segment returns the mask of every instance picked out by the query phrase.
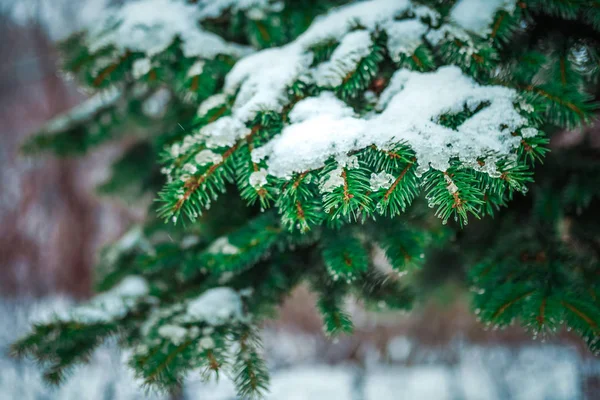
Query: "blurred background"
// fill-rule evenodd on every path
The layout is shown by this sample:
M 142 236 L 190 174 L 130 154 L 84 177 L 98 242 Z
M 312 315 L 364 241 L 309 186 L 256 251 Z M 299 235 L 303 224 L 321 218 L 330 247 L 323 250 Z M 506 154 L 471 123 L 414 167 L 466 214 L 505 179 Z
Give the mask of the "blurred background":
M 48 120 L 82 101 L 87 96 L 57 72 L 57 56 L 53 43 L 88 23 L 108 4 L 110 0 L 0 0 L 0 322 L 0 399 L 110 399 L 169 398 L 219 400 L 235 399 L 234 390 L 225 376 L 218 384 L 203 384 L 193 376 L 179 394 L 161 396 L 144 393 L 122 365 L 123 356 L 109 343 L 97 353 L 90 366 L 80 368 L 65 386 L 55 390 L 44 386 L 35 365 L 10 359 L 6 354 L 7 344 L 26 331 L 29 321 L 46 316 L 90 295 L 95 257 L 102 246 L 118 238 L 133 222 L 142 220 L 147 207 L 143 205 L 133 206 L 94 195 L 94 188 L 109 176 L 109 165 L 129 146 L 126 141 L 107 144 L 84 158 L 25 157 L 19 153 L 19 145 Z M 264 336 L 265 349 L 273 374 L 271 399 L 383 400 L 395 399 L 600 399 L 600 364 L 577 338 L 565 331 L 543 343 L 515 327 L 503 331 L 485 330 L 468 310 L 468 290 L 450 278 L 443 287 L 435 289 L 430 300 L 409 314 L 370 314 L 351 302 L 347 305 L 355 318 L 356 334 L 332 342 L 322 335 L 320 321 L 314 309 L 314 300 L 306 289 L 300 287 L 282 307 L 279 319 L 266 325 Z M 570 138 L 567 131 L 554 145 L 569 145 Z

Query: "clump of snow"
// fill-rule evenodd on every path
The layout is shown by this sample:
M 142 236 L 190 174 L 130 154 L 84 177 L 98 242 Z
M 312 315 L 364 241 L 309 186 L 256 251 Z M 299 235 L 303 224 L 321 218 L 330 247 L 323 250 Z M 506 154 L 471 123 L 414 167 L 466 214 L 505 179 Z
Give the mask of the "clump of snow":
M 158 330 L 158 334 L 162 337 L 169 339 L 173 344 L 178 345 L 182 344 L 185 340 L 188 334 L 188 330 L 181 326 L 168 324 L 160 326 Z
M 329 172 L 327 176 L 323 177 L 320 183 L 319 187 L 321 192 L 324 193 L 333 192 L 336 188 L 344 185 L 345 181 L 343 177 L 344 169 L 351 169 L 358 168 L 359 166 L 358 158 L 355 156 L 348 156 L 343 154 L 336 157 L 337 168 L 330 172 Z
M 510 13 L 514 12 L 517 2 L 513 0 L 459 0 L 452 10 L 450 16 L 458 25 L 467 30 L 482 36 L 488 34 L 495 15 L 499 10 L 504 10 Z
M 167 107 L 171 100 L 172 94 L 170 90 L 164 87 L 158 90 L 154 93 L 147 99 L 146 99 L 142 105 L 142 112 L 147 116 L 153 118 L 160 118 L 166 114 Z
M 86 323 L 107 322 L 124 317 L 135 305 L 141 297 L 146 296 L 149 292 L 149 287 L 145 279 L 139 276 L 128 276 L 117 285 L 110 290 L 98 295 L 90 302 L 74 309 L 71 315 L 71 319 Z
M 388 35 L 387 47 L 391 57 L 394 61 L 399 62 L 401 59 L 401 55 L 413 54 L 415 50 L 423 41 L 422 39 L 428 29 L 428 26 L 417 20 L 407 20 L 405 21 L 393 21 L 387 24 L 384 28 Z
M 244 58 L 238 62 L 227 76 L 224 89 L 226 94 L 233 95 L 238 92 L 233 108 L 234 116 L 243 121 L 251 120 L 257 112 L 263 109 L 281 111 L 287 100 L 287 88 L 303 74 L 307 71 L 312 61 L 312 55 L 299 50 L 298 45 L 290 45 L 280 48 L 268 49 Z
M 267 170 L 265 169 L 260 169 L 260 170 L 252 173 L 249 178 L 249 182 L 251 186 L 257 189 L 267 184 Z
M 228 10 L 235 12 L 238 11 L 245 11 L 269 9 L 273 6 L 271 6 L 269 0 L 198 0 L 198 6 L 200 10 L 200 15 L 204 18 L 214 18 L 218 17 Z
M 345 76 L 355 70 L 359 62 L 370 53 L 373 43 L 370 32 L 366 30 L 358 30 L 347 34 L 333 53 L 330 60 L 319 65 L 313 73 L 314 80 L 319 86 L 328 87 L 337 87 L 341 85 Z
M 197 114 L 199 117 L 203 117 L 211 110 L 218 107 L 225 105 L 227 101 L 227 96 L 223 93 L 219 93 L 211 96 L 201 103 L 198 109 Z
M 349 154 L 373 145 L 385 150 L 400 142 L 408 144 L 416 154 L 419 175 L 431 168 L 445 172 L 451 159 L 458 158 L 466 166 L 497 176 L 496 161 L 513 157 L 514 149 L 520 145 L 520 137 L 511 134 L 520 130 L 524 136 L 535 134 L 526 128 L 527 120 L 519 114 L 515 105 L 519 101 L 516 90 L 498 86 L 481 86 L 454 66 L 448 66 L 431 73 L 420 73 L 407 70 L 397 71 L 375 105 L 377 111 L 364 116 L 356 116 L 352 108 L 329 92 L 297 102 L 289 114 L 289 123 L 280 134 L 252 152 L 253 163 L 266 162 L 266 175 L 263 169 L 251 175 L 251 185 L 257 187 L 265 183 L 267 175 L 288 179 L 294 174 L 322 168 L 329 159 L 335 158 L 339 165 L 320 182 L 322 192 L 329 192 L 343 184 L 342 168 L 351 168 L 340 161 Z M 449 37 L 460 38 L 468 44 L 473 41 L 463 28 L 474 31 L 480 29 L 469 22 L 469 15 L 476 14 L 475 9 L 485 12 L 482 19 L 491 18 L 499 8 L 512 11 L 504 0 L 491 0 L 491 5 L 481 0 L 461 0 L 452 12 L 456 24 L 445 24 L 440 27 L 430 27 L 428 23 L 439 24 L 439 13 L 424 6 L 414 6 L 410 0 L 367 0 L 339 7 L 316 19 L 306 32 L 293 42 L 281 48 L 268 49 L 248 56 L 238 62 L 226 78 L 223 96 L 209 99 L 199 111 L 200 116 L 229 97 L 235 97 L 231 115 L 219 119 L 203 128 L 195 140 L 205 142 L 207 148 L 230 146 L 250 133 L 247 123 L 261 110 L 281 112 L 290 101 L 288 90 L 294 82 L 301 81 L 323 87 L 338 87 L 342 81 L 372 49 L 372 35 L 382 28 L 388 35 L 387 45 L 393 58 L 398 61 L 401 55 L 413 53 L 425 37 L 434 42 Z M 438 124 L 439 118 L 446 114 L 460 113 L 466 108 L 473 111 L 482 104 L 489 104 L 454 130 Z M 339 42 L 329 61 L 313 66 L 311 48 L 321 42 Z M 386 175 L 378 175 L 371 178 L 371 187 L 381 189 L 394 182 Z M 464 52 L 474 51 L 474 46 L 466 45 Z M 469 14 L 457 18 L 460 13 Z
M 236 64 L 226 78 L 225 93 L 232 95 L 239 91 L 233 109 L 233 117 L 246 121 L 251 120 L 258 111 L 265 109 L 280 112 L 288 101 L 287 88 L 297 80 L 316 81 L 326 85 L 339 85 L 340 74 L 356 65 L 361 55 L 366 55 L 371 43 L 370 35 L 380 27 L 391 23 L 395 17 L 413 9 L 408 0 L 370 0 L 337 8 L 316 19 L 306 32 L 293 42 L 281 48 L 268 49 L 246 57 Z M 309 71 L 314 57 L 307 50 L 316 44 L 332 40 L 342 42 L 332 56 L 332 61 L 319 66 L 315 70 Z M 352 32 L 354 26 L 362 26 L 364 30 Z
M 201 151 L 195 156 L 195 162 L 199 165 L 214 164 L 218 163 L 222 161 L 222 155 L 215 153 L 210 150 L 206 149 Z
M 132 68 L 133 78 L 138 79 L 143 76 L 149 73 L 151 69 L 151 60 L 148 58 L 137 59 L 133 64 Z
M 525 128 L 521 130 L 521 134 L 523 138 L 529 138 L 537 136 L 539 132 L 536 128 L 532 128 L 530 126 L 529 128 Z
M 292 174 L 322 167 L 330 157 L 338 157 L 374 144 L 381 148 L 387 148 L 396 143 L 406 142 L 415 152 L 422 173 L 431 167 L 445 172 L 451 158 L 457 157 L 466 165 L 490 173 L 499 158 L 508 156 L 520 143 L 520 137 L 510 135 L 528 122 L 515 109 L 513 103 L 517 101 L 517 92 L 508 88 L 497 86 L 481 86 L 461 72 L 458 67 L 448 66 L 431 73 L 419 73 L 407 70 L 400 70 L 395 73 L 388 87 L 381 95 L 379 109 L 384 110 L 370 119 L 362 119 L 346 116 L 340 117 L 340 108 L 346 106 L 326 99 L 311 118 L 303 113 L 304 120 L 285 127 L 282 133 L 273 139 L 266 150 L 258 153 L 267 159 L 269 174 L 279 177 L 289 178 Z M 490 105 L 471 117 L 454 131 L 435 122 L 443 114 L 462 112 L 465 106 L 473 110 L 483 102 Z M 480 167 L 477 160 L 481 158 L 487 159 L 486 166 Z
M 216 34 L 203 30 L 198 23 L 201 16 L 198 7 L 192 4 L 187 4 L 182 0 L 137 0 L 125 3 L 122 7 L 111 7 L 103 18 L 89 30 L 87 40 L 90 51 L 94 52 L 111 44 L 121 51 L 127 50 L 144 52 L 149 56 L 162 52 L 171 44 L 176 37 L 180 37 L 183 41 L 183 51 L 186 57 L 195 57 L 212 58 L 219 54 L 224 54 L 238 57 L 248 53 L 249 49 L 243 46 L 227 42 Z
M 319 189 L 321 193 L 328 193 L 333 192 L 336 188 L 344 185 L 344 180 L 342 176 L 343 172 L 343 167 L 338 167 L 332 171 L 326 176 L 322 178 L 321 183 L 320 181 Z
M 191 77 L 201 75 L 203 71 L 205 63 L 203 60 L 198 60 L 192 65 L 188 71 L 187 76 L 187 77 Z
M 207 147 L 213 148 L 229 146 L 233 146 L 237 140 L 249 134 L 250 130 L 241 120 L 228 116 L 219 119 L 203 127 L 200 131 L 200 135 L 206 138 L 205 142 Z
M 198 346 L 199 348 L 204 350 L 209 349 L 211 349 L 215 347 L 215 341 L 210 336 L 206 336 L 201 338 L 198 342 Z
M 296 123 L 302 122 L 313 117 L 325 107 L 328 111 L 328 115 L 335 118 L 351 117 L 355 115 L 351 107 L 350 107 L 340 100 L 331 92 L 322 92 L 319 96 L 306 98 L 296 104 L 290 113 L 289 118 L 291 122 Z
M 208 290 L 198 297 L 188 303 L 186 314 L 192 321 L 204 322 L 210 325 L 222 325 L 232 320 L 240 320 L 243 316 L 243 311 L 242 302 L 239 294 L 229 287 L 218 287 Z
M 373 192 L 378 191 L 382 189 L 387 189 L 391 186 L 395 179 L 394 176 L 384 171 L 377 174 L 372 173 L 370 179 L 370 187 Z
M 207 251 L 210 253 L 217 254 L 231 255 L 239 253 L 239 248 L 238 248 L 230 243 L 227 237 L 221 237 L 213 242 L 210 246 Z
M 333 39 L 339 40 L 356 26 L 364 27 L 367 30 L 373 32 L 380 26 L 382 26 L 404 13 L 414 8 L 408 0 L 370 0 L 347 5 L 334 9 L 325 15 L 318 17 L 305 33 L 298 38 L 298 42 L 307 48 L 317 43 Z
M 116 103 L 120 99 L 122 94 L 121 90 L 115 87 L 111 87 L 111 88 L 101 91 L 79 105 L 70 110 L 69 112 L 54 119 L 47 123 L 44 129 L 47 133 L 55 133 L 68 128 L 70 126 L 88 119 L 88 118 L 102 109 Z

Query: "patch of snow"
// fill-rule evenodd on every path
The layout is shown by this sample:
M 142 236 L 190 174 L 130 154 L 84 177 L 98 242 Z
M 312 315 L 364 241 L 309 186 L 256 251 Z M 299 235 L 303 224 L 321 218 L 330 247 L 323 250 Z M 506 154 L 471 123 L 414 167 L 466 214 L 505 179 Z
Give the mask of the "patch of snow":
M 201 103 L 198 109 L 197 114 L 199 117 L 203 117 L 211 110 L 218 107 L 225 105 L 227 101 L 227 96 L 223 93 L 219 93 L 211 96 Z
M 284 47 L 264 50 L 258 53 L 245 57 L 236 64 L 227 76 L 224 89 L 226 94 L 231 95 L 237 94 L 233 109 L 234 116 L 241 121 L 250 121 L 259 110 L 266 110 L 281 111 L 287 102 L 287 88 L 304 74 L 312 62 L 312 54 L 305 54 L 295 45 L 289 45 Z
M 270 387 L 270 393 L 266 396 L 267 400 L 296 400 L 317 399 L 340 400 L 350 400 L 354 398 L 354 383 L 356 370 L 348 367 L 306 366 L 280 371 L 272 376 Z
M 321 193 L 328 193 L 334 191 L 338 187 L 343 186 L 345 182 L 343 176 L 344 169 L 353 169 L 359 167 L 358 158 L 355 156 L 348 156 L 344 154 L 336 156 L 336 160 L 338 167 L 330 172 L 321 181 L 319 187 Z
M 372 173 L 370 179 L 370 187 L 373 192 L 378 191 L 382 189 L 388 189 L 392 185 L 396 178 L 392 175 L 383 171 L 377 174 Z
M 238 248 L 230 243 L 227 237 L 221 237 L 213 242 L 207 250 L 209 253 L 231 255 L 239 253 L 239 248 Z
M 192 65 L 188 71 L 187 75 L 188 79 L 190 77 L 197 76 L 202 74 L 205 63 L 203 60 L 198 60 Z
M 369 375 L 365 378 L 365 399 L 370 400 L 426 399 L 447 400 L 452 399 L 451 392 L 452 378 L 450 369 L 442 366 L 417 366 L 409 368 L 396 367 L 373 369 Z
M 204 18 L 216 18 L 223 14 L 228 10 L 235 12 L 237 11 L 256 10 L 268 9 L 270 5 L 268 0 L 200 0 L 197 2 L 200 9 L 200 14 L 204 20 Z
M 537 136 L 539 132 L 537 129 L 533 128 L 525 128 L 521 130 L 521 134 L 523 138 L 529 138 Z
M 414 346 L 412 341 L 408 337 L 404 336 L 396 336 L 390 340 L 387 346 L 387 355 L 392 362 L 405 362 L 407 361 Z
M 147 99 L 146 99 L 142 105 L 142 112 L 147 116 L 153 118 L 158 118 L 162 117 L 166 113 L 168 104 L 170 103 L 172 96 L 171 91 L 164 87 L 158 90 L 154 93 Z
M 483 36 L 490 32 L 490 26 L 496 13 L 502 9 L 510 13 L 514 12 L 517 2 L 513 0 L 459 0 L 452 10 L 450 15 L 453 20 L 464 29 Z
M 399 62 L 401 58 L 401 55 L 406 55 L 413 54 L 416 49 L 423 41 L 423 37 L 428 30 L 428 26 L 417 20 L 407 20 L 405 21 L 393 21 L 385 25 L 384 28 L 388 35 L 387 47 L 391 57 L 394 61 Z
M 244 137 L 250 133 L 250 129 L 239 119 L 234 118 L 230 116 L 225 116 L 203 127 L 200 131 L 200 136 L 204 137 L 206 145 L 209 148 L 228 147 L 233 146 L 238 139 Z
M 126 277 L 117 285 L 111 289 L 96 296 L 88 303 L 73 309 L 69 318 L 81 322 L 86 323 L 107 322 L 124 317 L 135 305 L 141 297 L 146 296 L 149 292 L 149 286 L 145 279 L 139 276 L 130 275 Z
M 508 158 L 521 139 L 510 134 L 526 124 L 513 105 L 518 101 L 516 91 L 498 86 L 481 87 L 456 67 L 448 66 L 431 73 L 420 73 L 403 70 L 397 71 L 376 106 L 380 113 L 361 118 L 355 117 L 351 108 L 330 93 L 324 93 L 315 98 L 303 99 L 295 105 L 290 114 L 290 124 L 277 136 L 263 146 L 254 150 L 252 157 L 254 162 L 266 161 L 268 175 L 289 179 L 292 174 L 321 168 L 328 159 L 340 157 L 374 144 L 383 149 L 401 141 L 409 144 L 416 153 L 420 174 L 431 168 L 446 171 L 450 159 L 457 157 L 466 165 L 496 176 L 495 161 Z M 333 87 L 338 86 L 345 75 L 356 68 L 357 63 L 368 54 L 372 45 L 371 35 L 379 26 L 386 30 L 390 49 L 395 57 L 413 52 L 429 29 L 421 20 L 428 19 L 436 21 L 440 18 L 434 11 L 422 6 L 414 6 L 407 0 L 371 0 L 339 7 L 320 17 L 295 41 L 281 48 L 269 49 L 246 57 L 236 64 L 226 79 L 225 93 L 230 96 L 236 95 L 231 115 L 208 126 L 203 133 L 209 147 L 229 146 L 250 132 L 245 125 L 260 109 L 280 112 L 289 101 L 287 89 L 297 80 Z M 464 107 L 473 110 L 483 102 L 491 104 L 477 113 L 455 130 L 443 127 L 435 122 L 442 114 L 462 112 Z M 340 41 L 330 60 L 311 69 L 312 55 L 307 49 L 326 40 Z M 330 181 L 322 183 L 326 192 L 340 185 L 340 175 L 337 170 L 330 173 Z M 437 34 L 442 37 L 448 33 L 469 37 L 456 26 L 444 25 Z M 413 16 L 412 20 L 394 20 L 403 15 Z M 477 161 L 482 158 L 487 159 L 484 168 Z M 361 26 L 360 30 L 353 31 L 354 26 Z M 218 144 L 208 144 L 216 139 Z M 243 125 L 244 129 L 234 132 Z
M 243 318 L 243 311 L 242 302 L 239 294 L 229 287 L 217 287 L 208 290 L 198 297 L 188 303 L 186 316 L 195 321 L 201 321 L 211 325 L 222 325 L 233 320 L 239 320 Z
M 415 151 L 421 173 L 431 168 L 444 171 L 448 168 L 450 159 L 456 157 L 466 165 L 491 174 L 495 173 L 495 161 L 508 156 L 520 143 L 520 137 L 510 135 L 528 122 L 516 110 L 513 103 L 517 101 L 517 92 L 508 88 L 497 86 L 481 86 L 465 75 L 456 66 L 447 66 L 431 73 L 419 73 L 407 70 L 400 70 L 395 73 L 387 89 L 382 93 L 379 106 L 383 112 L 367 120 L 351 117 L 340 117 L 340 108 L 329 100 L 321 102 L 322 107 L 313 104 L 312 108 L 317 111 L 311 116 L 303 113 L 303 121 L 286 126 L 280 135 L 271 140 L 267 149 L 256 149 L 262 157 L 266 157 L 269 174 L 278 177 L 289 178 L 292 174 L 322 167 L 330 157 L 339 157 L 374 144 L 381 148 L 386 148 L 396 143 L 405 142 Z M 473 110 L 483 102 L 491 104 L 469 118 L 455 130 L 441 126 L 435 122 L 443 114 L 462 112 L 465 106 Z M 486 166 L 480 168 L 477 159 L 486 158 Z M 302 101 L 296 105 L 302 107 Z
M 339 45 L 334 51 L 330 60 L 319 65 L 316 68 L 312 73 L 314 81 L 320 86 L 334 88 L 340 86 L 343 82 L 344 77 L 355 70 L 359 62 L 370 53 L 373 45 L 370 32 L 366 30 L 357 30 L 346 35 Z
M 177 325 L 168 324 L 160 326 L 158 330 L 158 334 L 162 337 L 170 340 L 173 344 L 178 345 L 182 344 L 185 340 L 189 331 L 185 328 Z
M 335 189 L 344 185 L 344 180 L 342 176 L 344 170 L 341 166 L 328 173 L 328 175 L 322 178 L 321 183 L 320 181 L 319 189 L 321 193 L 329 193 L 334 191 Z
M 120 99 L 122 94 L 121 90 L 115 87 L 110 88 L 97 93 L 81 104 L 75 107 L 68 112 L 48 122 L 43 129 L 48 133 L 56 133 L 68 128 L 72 125 L 86 120 L 91 116 L 107 106 L 114 104 Z
M 197 6 L 192 4 L 187 4 L 182 0 L 137 0 L 125 3 L 122 7 L 110 7 L 102 18 L 88 32 L 87 40 L 90 51 L 94 52 L 109 45 L 113 45 L 121 51 L 129 50 L 145 52 L 149 57 L 165 50 L 177 36 L 183 40 L 183 52 L 186 57 L 193 57 L 212 58 L 220 54 L 224 54 L 239 57 L 250 52 L 247 47 L 227 42 L 216 34 L 203 30 L 198 23 L 201 15 Z
M 357 55 L 366 54 L 367 36 L 378 28 L 391 22 L 397 16 L 412 9 L 409 0 L 371 0 L 335 8 L 325 15 L 318 17 L 308 30 L 293 42 L 281 48 L 268 49 L 244 58 L 237 63 L 226 78 L 225 92 L 230 95 L 238 93 L 233 110 L 234 117 L 247 121 L 252 119 L 257 112 L 264 109 L 280 112 L 288 101 L 287 88 L 297 80 L 311 81 L 311 71 L 323 84 L 335 84 L 338 80 L 335 68 L 346 70 L 356 61 L 357 56 L 353 55 L 353 51 L 357 51 Z M 340 49 L 335 49 L 333 57 L 338 61 L 324 66 L 317 66 L 317 70 L 309 71 L 314 56 L 306 50 L 317 44 L 329 40 L 341 41 Z M 365 29 L 363 31 L 351 32 L 357 24 Z M 360 44 L 360 50 L 351 47 Z M 349 60 L 343 57 L 351 57 Z
M 215 340 L 208 336 L 204 336 L 206 337 L 201 338 L 198 343 L 198 347 L 201 349 L 210 349 L 214 348 L 215 344 Z
M 133 64 L 132 69 L 133 78 L 138 79 L 143 76 L 149 73 L 151 69 L 151 60 L 148 58 L 137 59 Z
M 201 151 L 195 156 L 195 162 L 199 165 L 214 164 L 218 163 L 222 161 L 222 155 L 215 153 L 210 150 L 206 149 Z
M 267 170 L 265 169 L 260 169 L 260 170 L 252 173 L 249 178 L 249 182 L 252 187 L 256 189 L 257 189 L 267 184 Z

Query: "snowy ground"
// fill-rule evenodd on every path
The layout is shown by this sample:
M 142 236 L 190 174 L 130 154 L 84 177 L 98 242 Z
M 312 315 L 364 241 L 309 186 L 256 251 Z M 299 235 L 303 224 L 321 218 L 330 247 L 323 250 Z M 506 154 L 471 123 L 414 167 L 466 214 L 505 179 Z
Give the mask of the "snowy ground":
M 404 399 L 467 400 L 513 399 L 518 400 L 561 400 L 596 399 L 589 384 L 600 379 L 600 361 L 582 358 L 572 347 L 554 345 L 530 345 L 518 347 L 472 345 L 458 339 L 443 348 L 422 347 L 405 337 L 399 336 L 390 341 L 385 350 L 385 355 L 368 344 L 350 361 L 327 365 L 322 358 L 327 351 L 322 340 L 309 335 L 270 330 L 265 333 L 265 345 L 272 374 L 270 400 L 302 400 L 306 399 L 347 400 L 400 400 Z M 39 372 L 33 363 L 15 361 L 4 356 L 7 344 L 25 331 L 29 319 L 47 315 L 50 310 L 64 308 L 69 304 L 66 300 L 56 299 L 33 303 L 0 302 L 0 399 L 36 400 L 41 399 L 90 399 L 160 399 L 165 397 L 150 395 L 139 390 L 129 371 L 122 366 L 122 357 L 114 346 L 108 345 L 97 352 L 91 365 L 77 370 L 64 386 L 54 390 L 48 388 L 41 381 Z M 218 383 L 206 384 L 191 376 L 182 395 L 185 400 L 235 400 L 233 384 L 225 378 Z

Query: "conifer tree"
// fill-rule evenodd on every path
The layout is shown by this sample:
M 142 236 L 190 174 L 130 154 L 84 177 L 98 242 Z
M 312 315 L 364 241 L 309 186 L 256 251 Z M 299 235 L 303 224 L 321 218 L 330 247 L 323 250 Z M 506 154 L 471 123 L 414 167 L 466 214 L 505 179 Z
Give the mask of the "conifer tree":
M 132 135 L 136 142 L 113 166 L 111 179 L 99 188 L 102 194 L 133 200 L 148 192 L 157 198 L 146 221 L 101 252 L 95 298 L 50 322 L 33 326 L 31 333 L 12 345 L 14 354 L 39 359 L 50 382 L 59 383 L 71 368 L 85 362 L 100 343 L 113 336 L 131 352 L 130 365 L 146 386 L 167 390 L 178 387 L 192 370 L 209 379 L 225 373 L 233 378 L 241 398 L 260 397 L 268 388 L 268 372 L 261 355 L 260 325 L 298 284 L 307 283 L 316 294 L 325 332 L 332 336 L 352 331 L 352 322 L 343 305 L 349 295 L 377 308 L 408 309 L 429 294 L 418 285 L 419 277 L 454 269 L 467 272 L 474 312 L 484 324 L 501 327 L 517 322 L 537 336 L 565 327 L 579 333 L 594 353 L 600 351 L 599 151 L 588 142 L 548 153 L 550 138 L 565 129 L 580 130 L 593 122 L 599 92 L 600 60 L 600 3 L 596 0 L 195 0 L 133 0 L 109 10 L 96 25 L 61 42 L 64 73 L 95 94 L 88 101 L 48 124 L 23 147 L 28 154 L 50 151 L 64 158 L 84 154 L 105 142 Z M 383 252 L 390 270 L 382 269 L 373 259 Z

